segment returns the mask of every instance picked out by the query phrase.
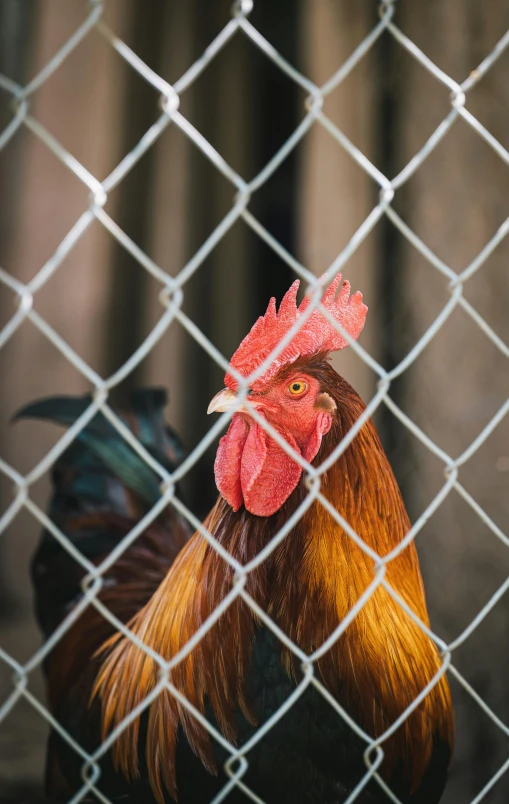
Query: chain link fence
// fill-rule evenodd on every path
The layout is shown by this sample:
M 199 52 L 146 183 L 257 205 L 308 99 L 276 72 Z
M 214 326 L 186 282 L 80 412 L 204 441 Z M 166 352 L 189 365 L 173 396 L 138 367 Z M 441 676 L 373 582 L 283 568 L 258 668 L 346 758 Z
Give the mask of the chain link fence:
M 12 99 L 12 119 L 0 135 L 0 150 L 26 126 L 89 191 L 89 204 L 36 276 L 26 285 L 14 278 L 6 267 L 0 267 L 0 282 L 18 308 L 0 332 L 0 349 L 27 319 L 94 388 L 92 404 L 25 477 L 0 458 L 0 471 L 13 483 L 14 499 L 0 519 L 0 533 L 4 532 L 23 508 L 29 512 L 86 571 L 83 597 L 41 648 L 23 665 L 0 647 L 0 659 L 13 669 L 13 691 L 0 706 L 0 723 L 24 697 L 83 759 L 83 786 L 71 800 L 75 804 L 92 792 L 101 802 L 109 801 L 101 791 L 98 761 L 109 750 L 120 729 L 115 730 L 92 756 L 76 743 L 28 688 L 29 677 L 88 606 L 95 606 L 104 617 L 145 651 L 146 647 L 97 599 L 105 573 L 167 505 L 174 506 L 236 572 L 231 591 L 178 657 L 158 663 L 167 673 L 204 635 L 233 601 L 240 597 L 288 649 L 303 662 L 304 674 L 294 693 L 245 745 L 235 747 L 179 694 L 165 675 L 142 706 L 146 708 L 165 687 L 176 696 L 231 756 L 224 768 L 230 779 L 214 802 L 224 801 L 235 786 L 243 790 L 248 800 L 262 801 L 243 781 L 249 762 L 249 752 L 285 714 L 312 684 L 365 743 L 366 773 L 347 800 L 352 804 L 372 778 L 385 789 L 387 800 L 399 801 L 376 771 L 383 759 L 383 744 L 419 704 L 445 672 L 456 679 L 505 737 L 509 729 L 463 676 L 454 663 L 454 651 L 468 639 L 509 588 L 508 578 L 468 625 L 449 645 L 425 626 L 386 580 L 386 567 L 417 535 L 450 494 L 459 494 L 472 511 L 507 548 L 509 538 L 460 482 L 461 471 L 509 411 L 508 399 L 463 452 L 453 457 L 440 447 L 390 398 L 391 384 L 411 366 L 459 306 L 502 354 L 509 358 L 509 347 L 464 295 L 464 287 L 509 232 L 509 216 L 477 256 L 459 274 L 446 264 L 418 237 L 391 205 L 395 194 L 415 174 L 460 117 L 509 166 L 509 153 L 467 108 L 469 95 L 509 45 L 509 30 L 461 84 L 439 69 L 397 26 L 397 4 L 392 0 L 381 2 L 370 33 L 322 87 L 316 85 L 292 66 L 249 21 L 253 0 L 236 1 L 224 28 L 186 72 L 172 85 L 155 72 L 102 21 L 106 0 L 91 0 L 86 18 L 44 68 L 24 87 L 0 74 L 0 89 Z M 109 394 L 143 361 L 174 322 L 178 322 L 222 370 L 231 372 L 239 382 L 239 406 L 244 400 L 250 384 L 286 346 L 294 334 L 316 308 L 342 333 L 358 356 L 377 378 L 377 390 L 361 417 L 325 463 L 316 468 L 306 463 L 254 409 L 253 417 L 287 453 L 303 467 L 309 494 L 281 531 L 249 565 L 243 567 L 219 544 L 175 494 L 175 486 L 217 440 L 233 414 L 224 413 L 173 474 L 169 474 L 146 450 L 108 404 Z M 445 281 L 451 298 L 398 366 L 387 372 L 359 343 L 353 342 L 320 303 L 322 288 L 315 276 L 278 242 L 250 211 L 250 199 L 268 180 L 313 126 L 322 126 L 379 187 L 379 200 L 345 247 L 326 269 L 326 278 L 331 281 L 353 255 L 384 215 Z M 247 379 L 233 372 L 226 358 L 181 308 L 188 281 L 236 222 L 240 219 L 303 280 L 312 298 L 311 305 L 265 362 Z M 98 221 L 160 286 L 161 318 L 128 360 L 108 378 L 100 377 L 36 310 L 37 295 L 93 223 Z M 31 498 L 31 488 L 48 470 L 99 410 L 161 479 L 161 499 L 98 567 L 89 562 Z M 244 589 L 248 573 L 268 557 L 314 501 L 318 501 L 373 561 L 373 581 L 341 623 L 314 655 L 306 656 L 260 608 Z M 342 634 L 380 585 L 437 644 L 443 661 L 439 672 L 396 722 L 376 740 L 364 732 L 331 697 L 314 674 L 313 663 Z M 232 186 L 233 202 L 229 212 L 175 278 L 169 275 L 122 230 L 104 208 L 109 196 L 170 125 L 177 126 Z M 32 114 L 32 98 L 56 70 L 66 70 L 66 59 L 93 30 L 159 94 L 160 117 L 103 181 L 90 173 Z M 368 418 L 383 405 L 443 464 L 444 484 L 397 547 L 381 559 L 358 536 L 320 491 L 321 476 L 351 443 Z M 246 36 L 259 51 L 306 93 L 305 116 L 289 138 L 253 180 L 246 182 L 179 110 L 180 98 L 233 37 Z M 322 111 L 325 98 L 339 86 L 382 36 L 389 36 L 427 71 L 449 96 L 451 108 L 431 136 L 395 177 L 385 176 Z M 509 758 L 470 803 L 482 802 L 509 767 Z M 133 712 L 119 728 L 125 728 L 140 712 Z

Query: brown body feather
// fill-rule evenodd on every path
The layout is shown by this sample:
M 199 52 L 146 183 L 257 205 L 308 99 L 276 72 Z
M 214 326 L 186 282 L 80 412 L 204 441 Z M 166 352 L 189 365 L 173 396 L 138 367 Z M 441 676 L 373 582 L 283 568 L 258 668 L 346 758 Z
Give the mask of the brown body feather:
M 288 636 L 309 655 L 323 644 L 374 579 L 373 562 L 316 501 L 271 557 L 249 575 L 246 590 Z M 317 662 L 318 675 L 329 690 L 369 735 L 380 736 L 404 711 L 439 671 L 442 662 L 435 646 L 383 587 L 378 588 L 335 644 Z M 167 659 L 174 658 L 232 588 L 233 572 L 198 533 L 183 548 L 155 595 L 130 623 L 130 628 L 144 643 Z M 402 540 L 410 525 L 396 481 L 373 426 L 370 420 L 323 478 L 321 491 L 364 541 L 383 557 Z M 195 648 L 171 672 L 171 682 L 202 714 L 207 700 L 225 737 L 235 742 L 234 712 L 240 709 L 250 722 L 255 722 L 245 683 L 257 621 L 245 602 L 237 598 Z M 409 789 L 417 789 L 430 761 L 435 738 L 453 744 L 453 719 L 448 685 L 444 675 L 410 716 L 384 744 L 383 776 L 389 780 L 394 767 L 408 780 Z M 157 799 L 163 801 L 165 787 L 176 798 L 175 748 L 178 725 L 182 727 L 190 746 L 210 772 L 216 772 L 209 736 L 192 715 L 166 690 L 149 709 L 146 758 L 150 781 Z M 103 700 L 103 735 L 107 735 L 157 684 L 159 666 L 128 639 L 116 635 L 104 646 L 109 651 L 94 688 Z M 221 497 L 204 523 L 228 552 L 243 564 L 255 556 L 278 531 L 307 493 L 302 481 L 285 505 L 270 518 L 258 518 L 241 509 L 236 514 Z M 363 412 L 365 406 L 351 387 L 320 357 L 301 361 L 303 370 L 314 374 L 338 406 L 332 429 L 325 438 L 313 465 L 320 465 Z M 387 566 L 386 580 L 424 623 L 429 623 L 416 551 L 413 542 Z M 114 761 L 129 779 L 138 776 L 139 719 L 120 735 L 113 748 Z M 283 645 L 280 658 L 290 675 L 300 676 L 297 664 Z
M 116 562 L 106 573 L 104 586 L 98 596 L 100 602 L 122 622 L 128 622 L 150 598 L 189 537 L 184 523 L 173 515 L 164 520 L 154 522 Z M 59 640 L 46 659 L 45 668 L 48 700 L 51 712 L 60 721 L 67 725 L 70 712 L 80 708 L 87 715 L 87 699 L 99 664 L 92 659 L 98 649 L 115 631 L 114 626 L 93 606 L 89 605 L 80 616 L 67 630 L 63 639 Z M 74 517 L 67 523 L 67 533 L 74 541 L 77 533 L 104 532 L 118 542 L 129 533 L 136 524 L 136 520 L 110 513 L 102 513 Z M 69 800 L 75 790 L 63 770 L 69 759 L 61 757 L 61 747 L 49 740 L 46 770 L 46 793 L 55 801 Z M 48 594 L 61 573 L 65 573 L 67 580 L 74 577 L 77 589 L 85 571 L 63 551 L 58 558 L 62 558 L 61 567 L 55 558 L 46 579 L 39 581 L 39 594 Z M 99 565 L 108 555 L 99 552 L 92 562 Z
M 188 538 L 185 528 L 178 528 L 178 522 L 171 520 L 172 539 L 168 539 L 168 523 L 153 523 L 115 563 L 106 575 L 104 587 L 97 597 L 121 622 L 128 622 L 149 599 Z M 98 648 L 115 631 L 112 625 L 94 606 L 88 606 L 66 632 L 65 638 L 57 643 L 49 656 L 46 667 L 48 695 L 53 712 L 65 700 L 68 693 L 80 680 L 84 668 Z M 76 517 L 68 524 L 68 531 L 71 537 L 78 531 L 99 529 L 117 536 L 119 541 L 129 533 L 137 521 L 114 514 L 101 513 Z M 93 561 L 97 565 L 107 558 L 107 554 L 98 554 Z M 78 579 L 84 575 L 83 569 L 76 567 Z M 54 574 L 48 581 L 54 584 Z

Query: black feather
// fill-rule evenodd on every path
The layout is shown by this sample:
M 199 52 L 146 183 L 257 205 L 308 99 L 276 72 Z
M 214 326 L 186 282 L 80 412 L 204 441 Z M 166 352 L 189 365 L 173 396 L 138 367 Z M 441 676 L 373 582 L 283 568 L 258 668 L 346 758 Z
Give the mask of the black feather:
M 71 467 L 84 470 L 77 475 L 76 482 L 82 485 L 76 489 L 77 495 L 98 495 L 103 499 L 108 496 L 103 485 L 105 477 L 97 478 L 97 467 L 107 467 L 119 480 L 151 506 L 159 500 L 161 479 L 126 441 L 102 413 L 98 412 L 80 433 L 76 436 L 76 440 L 86 446 L 87 450 L 72 450 L 72 445 L 57 463 L 56 471 Z M 167 402 L 167 395 L 163 388 L 137 390 L 131 396 L 131 415 L 119 411 L 118 415 L 143 445 L 168 471 L 172 471 L 184 456 L 182 446 L 175 432 L 164 423 L 163 410 Z M 72 426 L 87 409 L 93 400 L 89 394 L 81 397 L 61 396 L 39 400 L 24 407 L 16 413 L 14 420 L 33 418 L 51 421 L 64 426 Z M 134 417 L 136 429 L 131 425 Z M 99 462 L 93 460 L 92 456 L 98 458 Z M 62 479 L 53 477 L 54 481 Z
M 129 521 L 132 525 L 160 499 L 160 478 L 137 453 L 103 414 L 98 412 L 56 461 L 52 470 L 53 493 L 48 506 L 48 517 L 70 540 L 83 556 L 92 561 L 109 553 L 129 530 Z M 81 594 L 82 567 L 62 546 L 52 533 L 45 529 L 33 558 L 31 567 L 37 619 L 44 633 L 49 636 Z M 176 434 L 164 421 L 163 411 L 167 403 L 167 393 L 163 388 L 137 390 L 131 395 L 129 409 L 114 411 L 152 456 L 169 472 L 173 472 L 184 455 L 181 443 Z M 86 411 L 93 399 L 89 394 L 81 397 L 61 396 L 38 400 L 25 406 L 15 414 L 14 420 L 36 418 L 69 427 Z M 98 516 L 105 516 L 104 523 L 86 527 L 82 525 L 83 518 Z M 133 520 L 133 498 L 138 501 L 137 517 Z M 122 525 L 111 528 L 112 516 Z

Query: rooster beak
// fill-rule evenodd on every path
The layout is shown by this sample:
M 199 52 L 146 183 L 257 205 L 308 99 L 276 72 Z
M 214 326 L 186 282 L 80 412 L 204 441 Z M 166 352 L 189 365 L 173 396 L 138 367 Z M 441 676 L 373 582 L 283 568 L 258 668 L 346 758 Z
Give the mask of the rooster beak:
M 230 410 L 238 404 L 237 395 L 229 389 L 225 388 L 216 394 L 211 401 L 207 410 L 207 414 L 215 412 L 224 412 Z

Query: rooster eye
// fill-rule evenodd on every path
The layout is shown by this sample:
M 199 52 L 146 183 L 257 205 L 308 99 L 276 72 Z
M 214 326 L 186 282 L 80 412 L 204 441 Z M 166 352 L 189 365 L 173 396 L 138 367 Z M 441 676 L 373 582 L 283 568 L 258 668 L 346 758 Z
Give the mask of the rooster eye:
M 296 396 L 301 395 L 306 391 L 307 387 L 306 383 L 302 381 L 296 381 L 291 384 L 288 389 L 291 394 Z

